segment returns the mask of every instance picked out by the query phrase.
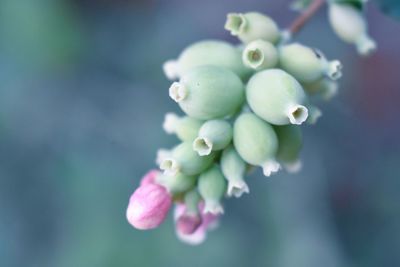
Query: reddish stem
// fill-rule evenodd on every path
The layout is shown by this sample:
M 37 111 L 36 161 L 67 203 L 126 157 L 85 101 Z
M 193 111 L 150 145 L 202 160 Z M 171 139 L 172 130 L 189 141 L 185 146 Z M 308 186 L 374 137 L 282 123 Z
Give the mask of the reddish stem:
M 306 10 L 297 18 L 294 21 L 289 27 L 289 31 L 292 35 L 300 31 L 307 22 L 318 12 L 325 3 L 325 0 L 314 0 Z

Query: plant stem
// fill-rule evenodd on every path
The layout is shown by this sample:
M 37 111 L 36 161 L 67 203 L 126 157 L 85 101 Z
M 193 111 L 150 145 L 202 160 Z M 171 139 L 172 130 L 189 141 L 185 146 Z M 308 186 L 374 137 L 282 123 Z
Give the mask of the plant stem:
M 296 18 L 290 26 L 288 30 L 289 31 L 291 35 L 293 35 L 299 32 L 308 21 L 318 12 L 325 3 L 325 0 L 313 0 L 313 1 L 307 9 L 297 18 Z

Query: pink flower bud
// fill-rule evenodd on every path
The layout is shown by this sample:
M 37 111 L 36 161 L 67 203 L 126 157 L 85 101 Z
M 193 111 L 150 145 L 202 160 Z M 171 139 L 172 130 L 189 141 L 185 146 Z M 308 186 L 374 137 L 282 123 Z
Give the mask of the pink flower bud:
M 129 223 L 134 227 L 138 229 L 144 230 L 156 228 L 164 221 L 171 206 L 172 199 L 164 187 L 156 184 L 146 183 L 137 188 L 130 198 L 129 204 L 126 212 L 126 216 Z
M 202 202 L 199 204 L 199 208 L 201 212 L 202 219 L 202 223 L 201 227 L 205 227 L 208 230 L 212 230 L 218 227 L 219 219 L 221 215 L 215 215 L 211 213 L 207 212 L 204 211 L 205 206 L 204 202 Z
M 188 235 L 194 233 L 202 223 L 202 218 L 197 214 L 183 214 L 177 219 L 176 224 L 177 231 L 181 232 L 180 233 Z
M 201 218 L 201 223 L 194 232 L 190 233 L 186 233 L 181 230 L 183 230 L 179 223 L 179 220 L 183 214 L 184 215 L 186 209 L 185 205 L 180 204 L 175 207 L 175 212 L 174 216 L 176 223 L 176 233 L 179 239 L 184 242 L 191 245 L 198 245 L 204 242 L 206 238 L 208 231 L 217 228 L 218 222 L 220 215 L 216 215 L 209 213 L 204 213 L 204 203 L 199 203 L 199 207 Z
M 147 184 L 154 184 L 157 176 L 157 175 L 161 173 L 157 170 L 153 169 L 146 173 L 141 180 L 140 184 L 141 186 Z

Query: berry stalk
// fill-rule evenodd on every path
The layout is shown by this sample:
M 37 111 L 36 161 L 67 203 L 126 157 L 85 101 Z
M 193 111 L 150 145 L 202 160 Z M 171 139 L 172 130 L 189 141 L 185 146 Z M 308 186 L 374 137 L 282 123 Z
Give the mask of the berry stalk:
M 314 0 L 306 10 L 297 18 L 294 21 L 290 26 L 288 30 L 290 34 L 291 35 L 295 35 L 294 34 L 299 32 L 310 19 L 320 10 L 325 3 L 325 0 Z

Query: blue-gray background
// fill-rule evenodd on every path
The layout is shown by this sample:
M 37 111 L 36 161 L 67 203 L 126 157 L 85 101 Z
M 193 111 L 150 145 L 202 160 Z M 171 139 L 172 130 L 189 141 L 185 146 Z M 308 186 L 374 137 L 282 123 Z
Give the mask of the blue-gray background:
M 304 43 L 321 49 L 331 58 L 339 58 L 345 66 L 339 96 L 333 102 L 322 105 L 324 116 L 318 125 L 304 128 L 305 144 L 303 153 L 304 169 L 299 175 L 280 174 L 265 179 L 258 171 L 248 179 L 252 194 L 227 202 L 220 228 L 209 235 L 207 242 L 198 247 L 190 247 L 179 242 L 175 237 L 171 218 L 157 230 L 141 232 L 131 228 L 125 219 L 125 210 L 129 196 L 144 173 L 155 166 L 154 159 L 157 148 L 169 148 L 178 141 L 161 130 L 164 112 L 179 110 L 166 94 L 169 83 L 162 74 L 161 66 L 164 61 L 177 56 L 184 47 L 194 41 L 207 38 L 219 38 L 235 42 L 223 28 L 226 12 L 259 10 L 273 16 L 283 28 L 297 15 L 287 9 L 289 1 L 237 0 L 144 0 L 140 1 L 50 0 L 0 0 L 0 267 L 41 267 L 172 266 L 206 266 L 339 267 L 400 266 L 400 125 L 399 114 L 400 24 L 384 16 L 372 4 L 368 11 L 371 33 L 379 44 L 379 51 L 371 57 L 364 59 L 357 56 L 352 46 L 345 45 L 334 36 L 327 23 L 325 11 L 318 14 L 297 38 Z

